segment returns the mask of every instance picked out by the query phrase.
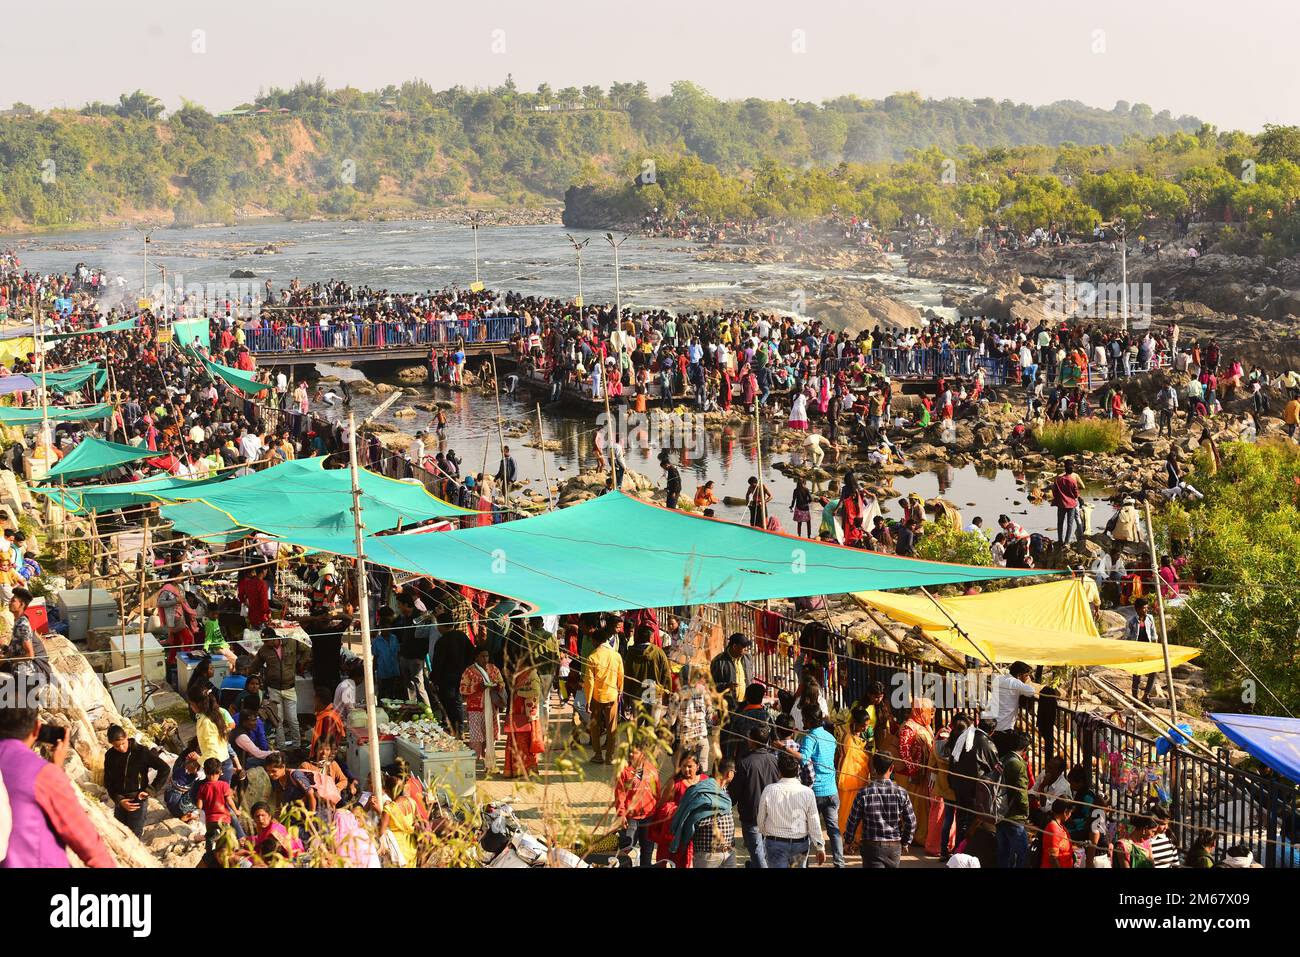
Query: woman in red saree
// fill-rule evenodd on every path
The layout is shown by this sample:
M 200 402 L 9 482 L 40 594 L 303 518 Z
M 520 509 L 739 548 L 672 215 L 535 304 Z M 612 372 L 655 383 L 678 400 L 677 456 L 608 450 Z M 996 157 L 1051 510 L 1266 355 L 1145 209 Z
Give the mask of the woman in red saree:
M 460 683 L 459 691 L 465 703 L 468 716 L 468 743 L 477 756 L 483 760 L 485 773 L 490 774 L 495 771 L 495 745 L 498 729 L 498 700 L 503 691 L 503 679 L 497 667 L 489 662 L 487 646 L 479 646 L 474 660 L 463 673 Z
M 690 868 L 693 862 L 693 841 L 688 841 L 676 852 L 671 852 L 672 836 L 670 824 L 680 801 L 687 790 L 709 776 L 700 772 L 698 760 L 692 753 L 682 754 L 673 778 L 664 789 L 652 817 L 650 836 L 657 846 L 656 861 L 671 860 L 677 867 Z
M 539 718 L 539 704 L 541 697 L 541 682 L 535 668 L 526 664 L 516 672 L 510 704 L 504 728 L 506 739 L 506 752 L 504 773 L 506 777 L 525 777 L 538 766 L 538 756 L 545 751 L 544 735 Z

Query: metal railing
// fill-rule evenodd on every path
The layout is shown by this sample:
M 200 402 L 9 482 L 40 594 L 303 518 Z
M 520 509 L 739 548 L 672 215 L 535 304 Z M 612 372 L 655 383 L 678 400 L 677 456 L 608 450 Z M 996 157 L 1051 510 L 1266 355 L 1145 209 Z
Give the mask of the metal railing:
M 523 321 L 519 316 L 467 319 L 396 319 L 384 321 L 337 319 L 325 327 L 312 323 L 288 325 L 280 327 L 266 326 L 244 330 L 245 342 L 253 355 L 299 354 L 320 351 L 371 351 L 418 346 L 452 346 L 462 342 L 466 345 L 506 342 L 523 331 Z
M 1190 850 L 1199 830 L 1218 833 L 1218 855 L 1234 844 L 1245 845 L 1264 867 L 1300 868 L 1300 789 L 1292 782 L 1232 766 L 1222 748 L 1213 759 L 1187 749 L 1160 749 L 1157 740 L 1138 730 L 1133 716 L 1112 722 L 1059 704 L 1049 724 L 1040 723 L 1038 702 L 1023 702 L 1017 724 L 1029 734 L 1028 763 L 1037 776 L 1054 754 L 1065 757 L 1067 768 L 1081 765 L 1087 769 L 1098 806 L 1107 809 L 1108 822 L 1147 813 L 1157 801 L 1170 809 L 1170 837 L 1182 852 Z M 964 678 L 964 672 L 887 650 L 853 638 L 847 625 L 824 630 L 830 635 L 826 652 L 813 652 L 758 634 L 758 614 L 772 614 L 755 605 L 741 603 L 723 606 L 703 606 L 693 610 L 711 624 L 721 624 L 728 634 L 735 631 L 758 635 L 752 654 L 756 679 L 789 693 L 796 693 L 808 667 L 819 668 L 823 689 L 834 710 L 844 709 L 861 699 L 870 682 L 880 681 L 888 691 L 900 680 L 919 681 L 927 687 Z M 772 628 L 798 636 L 809 621 L 774 614 Z M 976 710 L 940 707 L 935 712 L 934 731 L 947 726 L 960 709 L 977 718 Z

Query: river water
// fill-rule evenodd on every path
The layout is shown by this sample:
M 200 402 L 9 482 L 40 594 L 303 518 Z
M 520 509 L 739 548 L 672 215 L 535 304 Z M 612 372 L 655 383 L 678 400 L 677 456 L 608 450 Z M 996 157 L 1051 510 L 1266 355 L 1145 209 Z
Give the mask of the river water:
M 466 285 L 476 276 L 473 234 L 467 227 L 445 222 L 412 221 L 376 223 L 262 223 L 223 227 L 156 230 L 152 235 L 148 257 L 151 287 L 162 278 L 156 266 L 166 267 L 168 287 L 231 284 L 230 271 L 243 268 L 257 275 L 244 286 L 258 293 L 268 277 L 277 289 L 296 277 L 306 282 L 335 279 L 403 292 Z M 811 269 L 794 265 L 698 262 L 682 241 L 632 237 L 621 245 L 619 279 L 623 305 L 687 308 L 703 299 L 787 310 L 794 289 L 813 290 L 822 278 L 886 281 L 897 299 L 946 314 L 940 303 L 942 289 L 961 286 L 907 277 L 901 258 L 890 273 Z M 576 259 L 562 226 L 495 226 L 479 230 L 478 275 L 489 288 L 508 288 L 530 294 L 572 297 L 577 290 Z M 922 472 L 893 482 L 897 494 L 944 495 L 961 509 L 965 520 L 982 514 L 986 528 L 996 528 L 996 515 L 1006 511 L 1031 530 L 1056 532 L 1054 509 L 1027 502 L 1023 479 L 1006 470 L 982 475 L 971 466 Z M 68 270 L 81 260 L 139 287 L 144 269 L 142 233 L 127 228 L 0 240 L 0 246 L 16 245 L 24 266 L 46 272 Z M 684 495 L 691 498 L 697 485 L 712 479 L 717 497 L 741 497 L 758 464 L 752 423 L 721 433 L 708 433 L 683 458 Z M 446 447 L 456 449 L 468 470 L 495 469 L 499 461 L 496 404 L 479 394 L 432 389 L 433 397 L 450 400 Z M 545 438 L 560 442 L 560 450 L 545 453 L 552 483 L 594 466 L 593 420 L 543 411 Z M 588 303 L 614 300 L 613 252 L 597 232 L 570 231 L 578 240 L 590 239 L 583 255 L 583 290 Z M 789 531 L 792 482 L 770 466 L 790 456 L 770 451 L 764 438 L 763 473 L 774 495 L 771 511 Z M 541 453 L 522 444 L 527 438 L 507 439 L 523 479 L 540 489 L 543 471 Z M 627 465 L 662 485 L 657 446 L 631 442 Z M 536 406 L 529 396 L 501 398 L 504 423 L 536 422 Z M 406 404 L 399 400 L 382 419 L 409 433 L 429 426 L 428 412 L 414 419 L 391 416 Z M 719 504 L 718 517 L 744 521 L 744 507 Z M 357 370 L 322 367 L 320 372 L 347 378 L 361 375 Z M 249 248 L 278 243 L 275 255 L 252 255 Z M 356 411 L 367 412 L 374 401 L 358 396 Z

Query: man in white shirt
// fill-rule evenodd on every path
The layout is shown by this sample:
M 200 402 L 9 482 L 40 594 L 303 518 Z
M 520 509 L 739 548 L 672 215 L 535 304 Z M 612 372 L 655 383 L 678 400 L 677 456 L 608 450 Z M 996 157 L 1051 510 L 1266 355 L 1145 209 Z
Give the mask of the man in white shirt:
M 238 444 L 240 453 L 246 463 L 254 463 L 260 459 L 264 448 L 263 444 L 259 436 L 254 432 L 245 432 L 241 437 Z
M 1126 566 L 1123 559 L 1122 550 L 1118 547 L 1113 547 L 1110 551 L 1101 553 L 1092 568 L 1097 586 L 1102 597 L 1111 599 L 1113 604 L 1119 604 L 1119 584 L 1126 574 Z
M 1009 667 L 1010 675 L 997 674 L 993 676 L 988 704 L 981 714 L 981 719 L 995 721 L 995 729 L 991 737 L 1000 755 L 1005 749 L 1005 745 L 1013 735 L 1021 697 L 1037 697 L 1038 690 L 1026 681 L 1033 671 L 1026 662 L 1016 661 Z
M 782 751 L 778 757 L 778 768 L 782 778 L 764 788 L 759 801 L 756 823 L 764 841 L 764 849 L 768 868 L 802 867 L 811 845 L 815 851 L 817 863 L 824 863 L 826 859 L 820 816 L 813 790 L 799 781 L 800 759 L 789 751 Z

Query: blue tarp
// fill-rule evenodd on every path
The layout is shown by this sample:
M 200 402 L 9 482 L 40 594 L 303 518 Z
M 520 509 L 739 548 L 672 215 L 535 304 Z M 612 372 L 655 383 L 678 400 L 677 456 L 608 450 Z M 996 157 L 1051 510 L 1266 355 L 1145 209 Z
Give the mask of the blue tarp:
M 26 375 L 15 374 L 0 377 L 0 395 L 10 394 L 16 392 L 25 392 L 34 391 L 37 387 L 35 381 Z
M 1259 760 L 1292 781 L 1300 782 L 1300 719 L 1271 716 L 1211 713 L 1209 717 L 1216 723 L 1225 736 Z

